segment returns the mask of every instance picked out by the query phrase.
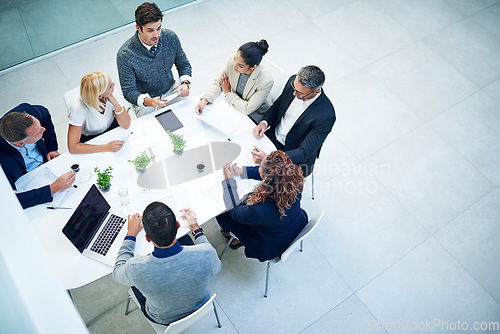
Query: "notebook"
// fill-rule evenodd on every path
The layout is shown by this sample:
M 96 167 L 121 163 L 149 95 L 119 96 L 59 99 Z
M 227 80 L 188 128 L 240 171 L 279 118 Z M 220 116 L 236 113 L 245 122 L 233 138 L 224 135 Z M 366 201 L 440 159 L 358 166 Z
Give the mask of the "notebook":
M 113 267 L 121 244 L 126 234 L 125 219 L 110 212 L 110 206 L 96 186 L 93 184 L 63 229 L 62 232 L 82 254 Z

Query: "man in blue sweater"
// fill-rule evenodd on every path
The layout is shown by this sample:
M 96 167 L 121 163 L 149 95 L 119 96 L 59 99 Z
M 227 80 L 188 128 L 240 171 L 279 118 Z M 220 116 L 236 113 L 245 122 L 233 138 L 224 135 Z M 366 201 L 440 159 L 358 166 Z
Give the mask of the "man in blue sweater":
M 152 202 L 145 210 L 142 217 L 138 214 L 128 217 L 128 232 L 118 254 L 113 272 L 113 278 L 121 284 L 130 285 L 141 305 L 141 310 L 150 321 L 166 325 L 191 313 L 204 304 L 210 297 L 208 286 L 211 277 L 218 273 L 221 268 L 221 263 L 214 248 L 210 244 L 198 224 L 194 212 L 190 209 L 182 210 L 181 218 L 187 221 L 195 240 L 195 245 L 187 235 L 180 239 L 180 244 L 176 239 L 176 233 L 179 225 L 173 212 L 168 206 L 160 202 Z M 145 256 L 134 256 L 136 237 L 144 226 L 146 234 L 146 239 L 155 245 L 153 253 Z
M 144 2 L 135 10 L 136 33 L 122 45 L 117 54 L 117 65 L 121 88 L 125 99 L 138 107 L 136 111 L 138 117 L 163 107 L 169 102 L 164 97 L 176 93 L 183 97 L 188 96 L 191 79 L 191 66 L 183 50 L 178 36 L 171 30 L 161 28 L 163 15 L 155 3 Z M 172 67 L 175 63 L 181 83 L 178 87 L 173 77 Z

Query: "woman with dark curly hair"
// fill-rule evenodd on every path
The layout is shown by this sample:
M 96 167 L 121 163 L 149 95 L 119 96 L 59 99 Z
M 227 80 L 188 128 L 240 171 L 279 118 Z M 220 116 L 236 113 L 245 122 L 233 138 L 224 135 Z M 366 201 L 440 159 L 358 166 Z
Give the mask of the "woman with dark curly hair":
M 238 167 L 230 163 L 224 167 L 223 195 L 225 204 L 228 211 L 218 216 L 217 220 L 221 228 L 221 233 L 229 241 L 231 231 L 237 238 L 229 245 L 234 250 L 244 245 L 246 257 L 255 258 L 262 262 L 281 255 L 306 225 L 308 218 L 306 213 L 300 206 L 301 193 L 303 188 L 303 172 L 283 151 L 274 151 L 263 159 L 260 167 Z M 247 178 L 262 180 L 251 193 L 247 195 L 240 201 L 234 174 L 241 174 L 241 178 Z

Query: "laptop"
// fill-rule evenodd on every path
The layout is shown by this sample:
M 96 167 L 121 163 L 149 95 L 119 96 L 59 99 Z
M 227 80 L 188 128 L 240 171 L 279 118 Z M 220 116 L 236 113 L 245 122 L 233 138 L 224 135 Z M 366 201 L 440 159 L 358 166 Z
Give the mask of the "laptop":
M 110 206 L 96 186 L 93 184 L 63 229 L 62 232 L 82 254 L 113 267 L 120 247 L 128 229 L 123 228 L 127 220 L 110 212 Z

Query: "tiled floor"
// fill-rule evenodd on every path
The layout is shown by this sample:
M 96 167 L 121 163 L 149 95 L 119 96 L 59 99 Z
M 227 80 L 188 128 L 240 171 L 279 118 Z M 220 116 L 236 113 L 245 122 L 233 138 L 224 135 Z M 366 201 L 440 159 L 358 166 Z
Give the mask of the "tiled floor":
M 324 146 L 316 168 L 315 201 L 310 200 L 310 183 L 306 185 L 303 205 L 311 215 L 323 208 L 326 212 L 323 222 L 306 242 L 304 252 L 295 254 L 284 264 L 271 268 L 269 297 L 264 299 L 265 264 L 244 258 L 242 250 L 226 252 L 222 260 L 222 271 L 212 282 L 223 327 L 217 330 L 212 314 L 185 332 L 193 333 L 367 333 L 381 329 L 380 325 L 392 326 L 386 333 L 406 332 L 393 323 L 413 326 L 442 323 L 438 327 L 412 332 L 429 333 L 450 332 L 456 322 L 469 322 L 469 333 L 499 333 L 500 329 L 473 330 L 474 322 L 500 322 L 500 73 L 500 2 L 496 0 L 342 0 L 278 1 L 208 0 L 165 15 L 164 25 L 176 31 L 194 68 L 193 94 L 201 94 L 238 46 L 247 41 L 266 38 L 271 46 L 267 58 L 280 66 L 288 77 L 306 64 L 318 64 L 326 73 L 325 91 L 335 105 L 338 119 Z M 54 117 L 61 145 L 64 152 L 67 121 L 62 95 L 77 85 L 82 74 L 102 69 L 116 79 L 115 55 L 118 48 L 133 33 L 133 27 L 0 77 L 0 97 L 4 112 L 21 102 L 39 103 L 48 106 Z M 91 333 L 153 333 L 152 329 L 137 309 L 127 317 L 123 315 L 127 289 L 106 277 L 85 287 L 70 292 Z M 224 244 L 214 220 L 205 225 L 210 242 L 220 251 Z

